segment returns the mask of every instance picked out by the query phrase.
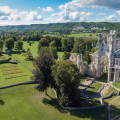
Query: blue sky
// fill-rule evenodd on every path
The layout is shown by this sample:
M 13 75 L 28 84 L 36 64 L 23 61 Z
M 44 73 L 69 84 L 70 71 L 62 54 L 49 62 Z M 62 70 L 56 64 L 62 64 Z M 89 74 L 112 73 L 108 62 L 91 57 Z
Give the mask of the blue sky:
M 119 22 L 120 20 L 120 0 L 109 0 L 109 3 L 108 0 L 63 0 L 10 0 L 0 0 L 0 26 L 7 25 L 18 25 L 39 24 L 52 23 L 75 22 Z

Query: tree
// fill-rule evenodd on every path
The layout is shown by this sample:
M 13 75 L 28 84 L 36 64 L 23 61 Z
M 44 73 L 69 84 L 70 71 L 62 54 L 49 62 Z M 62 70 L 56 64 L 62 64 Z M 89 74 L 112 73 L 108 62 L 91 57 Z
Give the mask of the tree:
M 69 40 L 65 38 L 61 40 L 62 46 L 62 50 L 67 51 L 69 50 L 68 41 Z
M 38 50 L 38 54 L 45 53 L 50 53 L 50 48 L 48 47 L 41 47 L 39 51 Z
M 20 40 L 19 39 L 16 43 L 15 49 L 20 50 L 24 49 L 23 48 L 23 42 Z
M 36 81 L 39 81 L 39 85 L 37 87 L 38 90 L 41 91 L 45 91 L 45 94 L 47 94 L 47 87 L 52 86 L 50 87 L 54 87 L 55 85 L 55 83 L 53 77 L 51 75 L 52 69 L 51 71 L 51 66 L 55 64 L 55 62 L 51 54 L 52 53 L 41 53 L 41 55 L 40 53 L 36 59 L 34 59 L 33 64 L 35 68 L 35 69 L 33 73 Z M 42 77 L 40 76 L 38 75 L 42 75 Z
M 4 41 L 2 40 L 0 40 L 0 53 L 3 49 Z
M 49 46 L 52 47 L 57 47 L 57 45 L 56 41 L 52 41 L 52 43 L 51 41 Z
M 57 59 L 58 57 L 57 52 L 57 48 L 55 47 L 50 47 L 50 51 L 54 58 Z
M 91 50 L 91 52 L 96 52 L 97 51 L 97 47 L 93 47 Z
M 80 39 L 76 39 L 74 45 L 74 47 L 72 51 L 78 53 L 81 51 L 79 50 L 84 48 L 81 48 L 85 46 L 81 45 L 86 41 L 84 39 L 78 38 Z
M 65 60 L 69 58 L 71 54 L 69 53 L 71 52 L 67 52 L 65 51 L 62 58 L 64 59 L 62 60 Z
M 7 38 L 9 39 L 5 40 L 5 48 L 6 46 L 9 50 L 13 50 L 14 46 L 14 39 L 12 38 Z
M 24 56 L 26 57 L 26 60 L 33 60 L 33 57 L 31 51 L 30 53 L 30 48 L 27 48 L 27 52 L 21 55 Z
M 87 51 L 83 57 L 83 59 L 85 62 L 86 60 L 89 65 L 91 62 L 91 57 L 88 51 Z
M 49 47 L 49 42 L 47 38 L 41 38 L 38 44 L 38 53 L 40 51 L 41 47 Z
M 61 105 L 70 106 L 72 104 L 73 104 L 77 103 L 79 96 L 78 88 L 77 90 L 80 81 L 81 75 L 79 72 L 79 71 L 76 65 L 75 65 L 70 61 L 64 61 L 62 62 L 61 62 L 58 64 L 52 66 L 52 75 L 56 83 L 57 87 L 56 86 L 57 93 L 59 100 L 59 101 Z

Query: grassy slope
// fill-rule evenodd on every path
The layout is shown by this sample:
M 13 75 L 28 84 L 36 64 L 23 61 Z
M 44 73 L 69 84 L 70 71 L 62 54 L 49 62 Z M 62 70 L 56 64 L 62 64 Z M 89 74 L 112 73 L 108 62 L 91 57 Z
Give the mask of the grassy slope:
M 108 91 L 104 96 L 104 97 L 110 95 L 112 91 L 117 92 L 118 92 L 115 88 L 111 87 L 109 87 Z M 110 101 L 116 97 L 117 96 L 111 96 L 113 97 L 103 100 L 108 103 L 110 102 L 108 101 Z
M 113 118 L 120 114 L 120 98 L 117 99 L 111 103 L 111 118 Z
M 27 76 L 18 77 L 10 79 L 5 79 L 5 77 L 2 73 L 0 68 L 0 87 L 12 84 L 20 83 L 21 82 L 25 82 L 30 80 L 30 76 L 33 76 L 33 74 L 27 70 L 22 66 L 19 64 L 17 66 L 22 72 L 23 70 L 23 74 L 24 72 Z M 1 64 L 0 66 L 8 66 L 12 64 L 8 63 L 6 64 Z M 8 76 L 9 76 L 9 75 L 8 74 Z
M 90 110 L 86 110 L 68 111 L 64 111 L 58 104 L 57 100 L 55 99 L 55 95 L 53 91 L 54 90 L 49 89 L 48 94 L 50 96 L 50 97 L 44 95 L 44 93 L 42 92 L 38 92 L 38 91 L 34 89 L 34 85 L 28 85 L 24 86 L 20 86 L 7 89 L 1 90 L 1 96 L 5 103 L 4 105 L 0 105 L 0 116 L 1 120 L 41 120 L 108 120 L 108 114 L 107 107 L 94 109 Z
M 87 90 L 87 91 L 92 93 L 93 92 L 97 92 L 97 90 L 103 85 L 99 83 L 93 83 Z
M 116 82 L 114 82 L 113 85 L 118 88 L 120 88 L 120 83 Z

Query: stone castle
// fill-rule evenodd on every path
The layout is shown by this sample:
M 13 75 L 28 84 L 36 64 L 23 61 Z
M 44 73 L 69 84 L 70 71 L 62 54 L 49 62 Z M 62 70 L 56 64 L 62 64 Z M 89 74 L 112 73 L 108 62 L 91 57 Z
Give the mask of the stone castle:
M 116 52 L 116 30 L 110 30 L 110 34 L 107 34 L 103 33 L 99 34 L 98 39 L 98 52 L 97 50 L 94 54 L 93 52 L 92 58 L 92 62 L 88 65 L 86 65 L 88 64 L 83 62 L 82 54 L 78 55 L 77 54 L 77 58 L 75 58 L 74 54 L 71 55 L 69 59 L 70 60 L 77 65 L 77 67 L 81 70 L 79 71 L 83 74 L 87 74 L 92 76 L 96 78 L 99 78 L 104 72 L 108 70 L 108 81 L 119 82 L 120 82 L 120 50 L 119 48 Z

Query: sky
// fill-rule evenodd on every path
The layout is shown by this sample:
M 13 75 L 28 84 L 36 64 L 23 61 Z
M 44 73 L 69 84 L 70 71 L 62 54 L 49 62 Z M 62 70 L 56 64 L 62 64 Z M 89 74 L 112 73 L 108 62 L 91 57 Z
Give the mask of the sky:
M 9 25 L 20 25 L 39 24 L 57 23 L 72 22 L 120 22 L 120 0 L 0 0 L 0 26 Z

